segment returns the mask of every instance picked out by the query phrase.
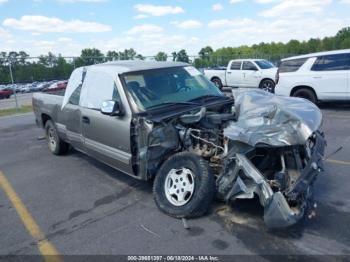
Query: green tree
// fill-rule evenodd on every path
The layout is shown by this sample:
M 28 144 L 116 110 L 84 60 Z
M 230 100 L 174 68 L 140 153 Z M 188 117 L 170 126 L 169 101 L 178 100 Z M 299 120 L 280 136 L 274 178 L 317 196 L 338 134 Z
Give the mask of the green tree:
M 155 56 L 155 60 L 158 61 L 167 61 L 168 55 L 164 52 L 158 52 Z
M 106 60 L 108 61 L 112 61 L 119 60 L 119 53 L 115 51 L 108 51 L 106 55 Z
M 176 56 L 176 61 L 182 62 L 189 63 L 189 58 L 187 54 L 186 50 L 183 49 L 179 51 Z
M 88 49 L 83 49 L 79 58 L 77 59 L 76 63 L 78 66 L 89 65 L 100 63 L 102 63 L 104 60 L 104 56 L 102 52 L 98 49 L 94 48 L 86 48 Z
M 199 53 L 200 58 L 204 60 L 205 59 L 209 59 L 212 55 L 214 53 L 214 49 L 213 51 L 212 47 L 208 46 L 203 48 L 199 51 L 198 55 Z

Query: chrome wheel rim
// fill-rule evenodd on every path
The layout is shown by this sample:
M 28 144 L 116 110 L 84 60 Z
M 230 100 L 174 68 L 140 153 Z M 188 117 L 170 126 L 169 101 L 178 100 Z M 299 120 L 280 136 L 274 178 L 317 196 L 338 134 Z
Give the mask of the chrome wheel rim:
M 262 89 L 268 92 L 272 93 L 273 89 L 273 87 L 274 87 L 272 82 L 270 81 L 265 81 L 262 85 Z
M 175 206 L 182 206 L 188 203 L 193 196 L 194 188 L 194 176 L 191 170 L 186 168 L 182 168 L 180 169 L 174 169 L 170 170 L 166 177 L 165 182 L 165 194 L 168 201 Z
M 57 144 L 54 131 L 53 128 L 49 128 L 48 133 L 49 146 L 51 151 L 55 151 Z

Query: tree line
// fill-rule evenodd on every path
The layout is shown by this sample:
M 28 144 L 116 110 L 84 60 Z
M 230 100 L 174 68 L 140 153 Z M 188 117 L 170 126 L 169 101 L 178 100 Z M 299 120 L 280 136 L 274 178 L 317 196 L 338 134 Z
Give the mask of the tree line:
M 343 49 L 350 48 L 350 27 L 341 29 L 334 37 L 326 37 L 322 39 L 317 38 L 306 41 L 291 40 L 285 44 L 280 42 L 262 43 L 249 46 L 244 45 L 239 47 L 225 47 L 215 50 L 209 46 L 202 48 L 194 59 L 191 60 L 185 49 L 175 52 L 170 55 L 164 52 L 159 52 L 151 57 L 146 57 L 138 53 L 132 48 L 121 51 L 109 51 L 105 54 L 96 48 L 91 48 L 83 49 L 79 57 L 70 58 L 64 57 L 50 53 L 31 59 L 25 51 L 15 52 L 0 52 L 0 84 L 11 83 L 9 63 L 10 63 L 15 83 L 41 81 L 57 79 L 68 79 L 72 71 L 77 67 L 118 60 L 132 60 L 136 59 L 143 60 L 151 58 L 157 61 L 168 61 L 168 60 L 192 63 L 199 68 L 207 67 L 226 66 L 229 60 L 237 58 L 263 58 L 276 62 L 285 57 L 295 55 L 311 53 L 321 51 Z

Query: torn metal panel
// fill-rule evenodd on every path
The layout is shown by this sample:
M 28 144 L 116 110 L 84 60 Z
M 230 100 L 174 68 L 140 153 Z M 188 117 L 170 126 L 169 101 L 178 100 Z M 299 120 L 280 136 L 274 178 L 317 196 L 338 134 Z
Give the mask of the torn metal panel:
M 322 115 L 317 106 L 304 99 L 284 97 L 280 97 L 261 90 L 255 90 L 242 92 L 237 95 L 235 101 L 235 107 L 237 122 L 231 122 L 228 127 L 224 129 L 224 135 L 232 140 L 244 142 L 252 146 L 260 144 L 275 146 L 303 145 L 314 131 L 319 129 L 322 123 Z

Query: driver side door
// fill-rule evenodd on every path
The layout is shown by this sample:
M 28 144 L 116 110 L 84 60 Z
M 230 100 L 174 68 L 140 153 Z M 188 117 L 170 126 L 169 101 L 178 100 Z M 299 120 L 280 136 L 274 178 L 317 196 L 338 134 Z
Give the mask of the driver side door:
M 260 74 L 259 70 L 255 64 L 254 64 L 250 61 L 244 61 L 242 67 L 241 73 L 242 81 L 242 87 L 248 87 L 257 88 L 259 85 L 260 78 Z

